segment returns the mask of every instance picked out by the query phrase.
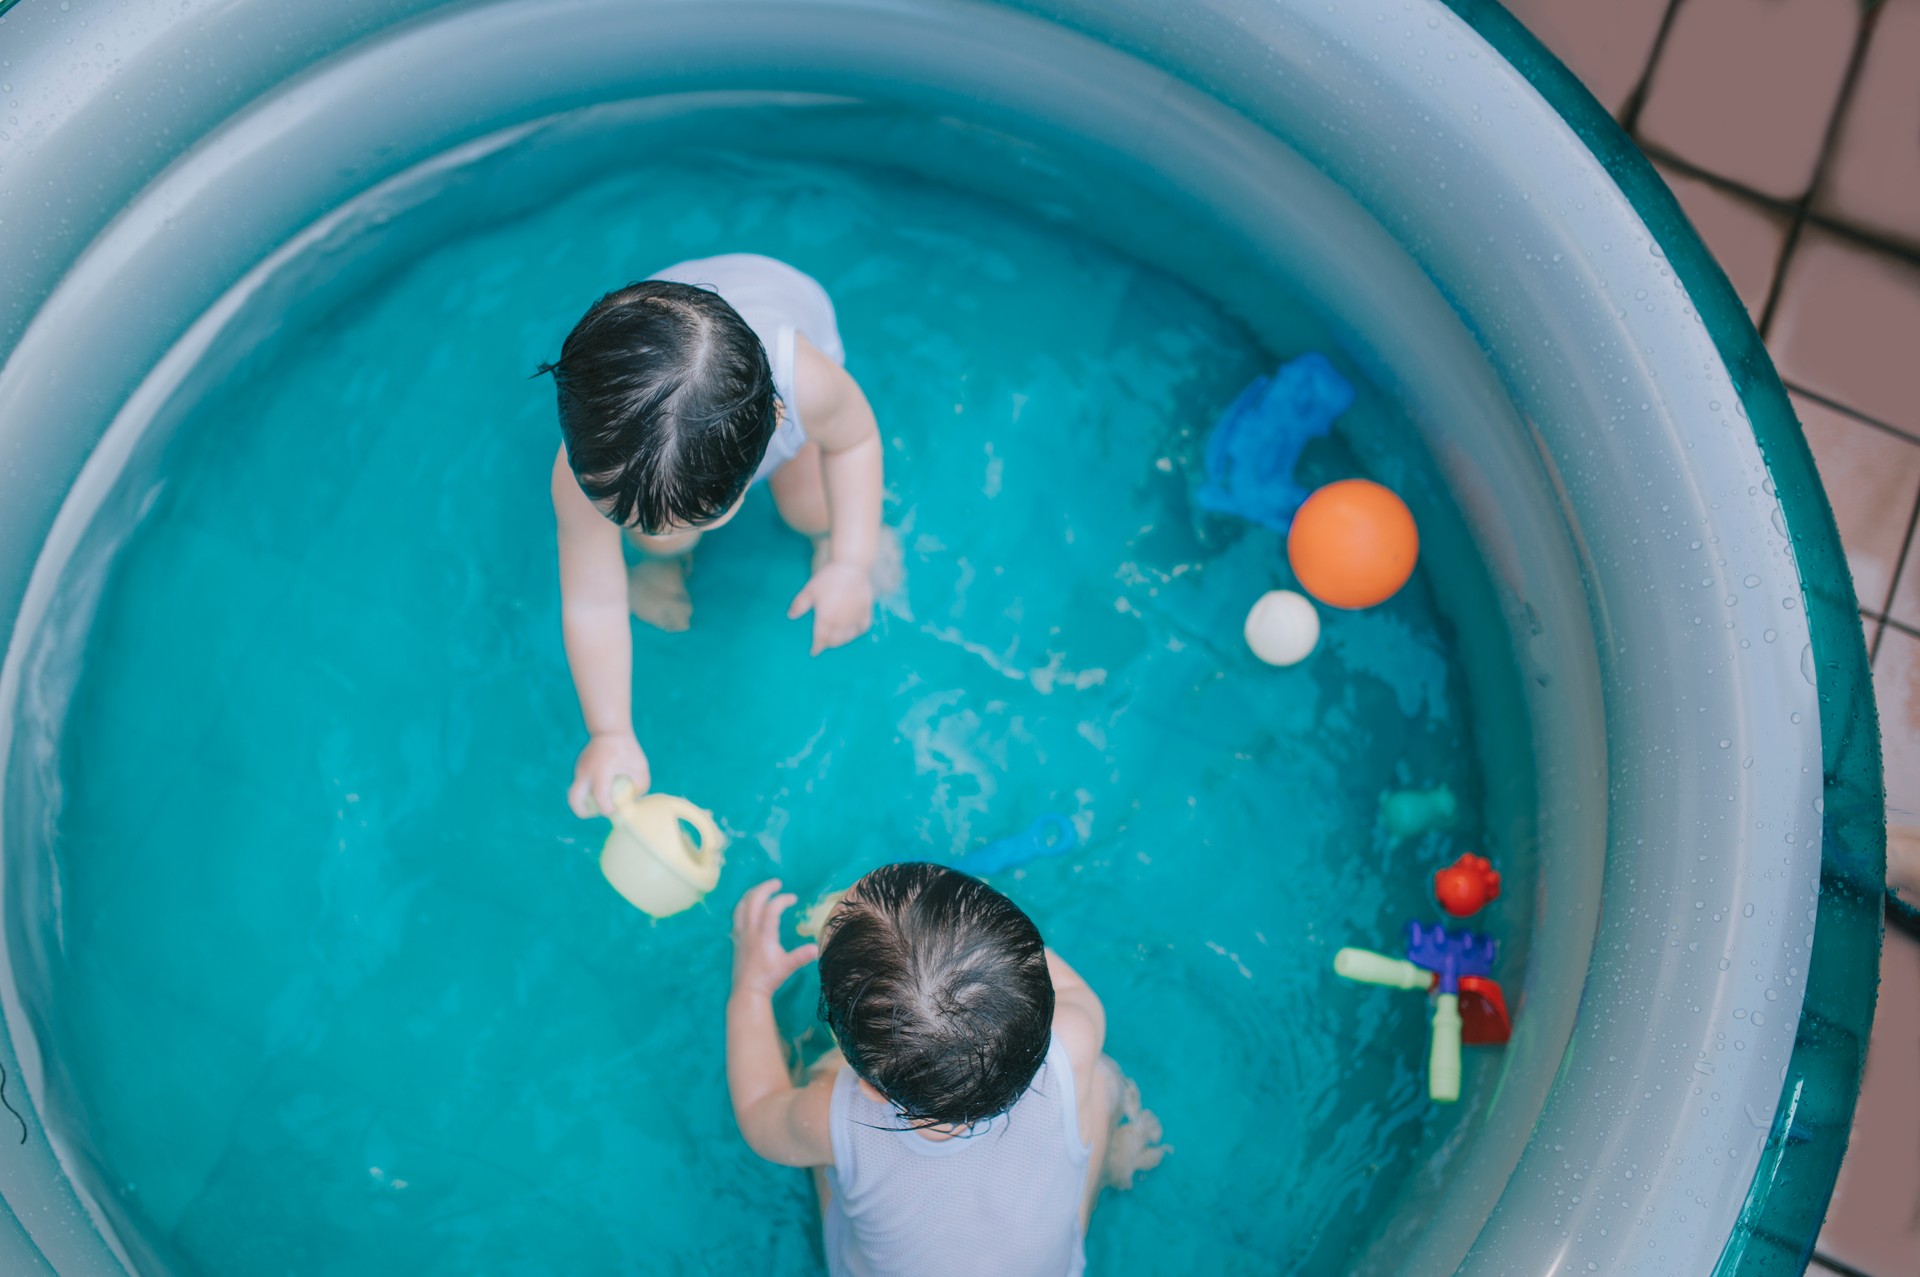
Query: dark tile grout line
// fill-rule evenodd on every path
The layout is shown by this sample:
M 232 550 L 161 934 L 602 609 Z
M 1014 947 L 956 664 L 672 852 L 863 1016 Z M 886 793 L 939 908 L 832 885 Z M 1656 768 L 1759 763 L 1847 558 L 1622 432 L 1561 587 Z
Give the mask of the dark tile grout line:
M 1642 150 L 1651 159 L 1726 193 L 1758 205 L 1776 215 L 1788 218 L 1796 216 L 1797 204 L 1754 190 L 1734 180 L 1715 173 L 1656 145 L 1640 143 Z M 1920 248 L 1809 210 L 1804 219 L 1810 224 L 1858 246 L 1920 265 Z
M 1890 238 L 1810 210 L 1807 216 L 1808 224 L 1859 246 L 1920 266 L 1920 247 Z
M 1639 79 L 1620 110 L 1619 121 L 1621 128 L 1632 137 L 1635 133 L 1638 119 L 1649 92 L 1653 75 L 1663 52 L 1677 13 L 1684 0 L 1669 0 Z
M 1812 1258 L 1816 1262 L 1822 1265 L 1838 1277 L 1872 1277 L 1872 1275 L 1823 1253 L 1816 1248 Z
M 1754 323 L 1763 343 L 1767 340 L 1783 289 L 1791 257 L 1796 249 L 1806 221 L 1805 211 L 1804 207 L 1792 217 L 1776 258 L 1766 297 Z
M 1823 393 L 1794 382 L 1783 380 L 1782 384 L 1791 392 L 1840 413 L 1861 424 L 1895 437 L 1904 442 L 1920 445 L 1920 435 L 1844 404 Z
M 1642 151 L 1650 158 L 1663 165 L 1677 169 L 1687 176 L 1698 179 L 1727 193 L 1734 194 L 1761 205 L 1770 211 L 1786 217 L 1794 216 L 1796 207 L 1795 202 L 1752 189 L 1739 182 L 1702 167 L 1694 162 L 1655 144 L 1639 142 Z
M 1840 131 L 1846 117 L 1859 80 L 1867 49 L 1875 32 L 1880 9 L 1876 6 L 1863 12 L 1840 91 L 1826 126 L 1814 172 L 1806 190 L 1799 201 L 1776 263 L 1775 271 L 1757 328 L 1763 340 L 1767 339 L 1778 307 L 1791 257 L 1806 226 L 1813 202 L 1820 190 L 1832 161 Z
M 1902 575 L 1907 568 L 1915 538 L 1916 527 L 1920 527 L 1920 496 L 1917 496 L 1908 520 L 1904 538 L 1901 543 L 1887 589 L 1885 603 L 1881 610 L 1882 628 L 1875 633 L 1869 652 L 1869 661 L 1871 667 L 1884 640 L 1887 625 L 1894 625 L 1904 630 L 1908 628 L 1890 619 Z
M 1886 895 L 1886 903 L 1883 911 L 1885 924 L 1916 942 L 1920 942 L 1920 910 L 1909 904 L 1889 886 Z

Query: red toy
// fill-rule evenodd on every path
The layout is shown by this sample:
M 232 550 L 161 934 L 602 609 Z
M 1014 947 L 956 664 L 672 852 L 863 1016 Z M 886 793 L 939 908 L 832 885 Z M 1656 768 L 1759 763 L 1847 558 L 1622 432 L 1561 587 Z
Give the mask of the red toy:
M 1434 881 L 1435 894 L 1442 908 L 1456 917 L 1468 917 L 1500 895 L 1500 876 L 1485 857 L 1464 853 L 1450 866 L 1436 873 Z
M 1501 1045 L 1509 1040 L 1511 1029 L 1509 1017 L 1500 985 L 1488 977 L 1462 976 L 1459 981 L 1460 990 L 1458 1007 L 1462 1017 L 1462 1042 L 1467 1045 Z

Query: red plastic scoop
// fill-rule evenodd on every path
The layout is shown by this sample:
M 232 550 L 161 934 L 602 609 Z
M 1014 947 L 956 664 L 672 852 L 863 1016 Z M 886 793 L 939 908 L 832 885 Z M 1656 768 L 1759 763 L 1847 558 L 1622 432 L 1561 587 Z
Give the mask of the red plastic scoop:
M 1463 976 L 1459 980 L 1459 1009 L 1462 1019 L 1462 1043 L 1469 1045 L 1499 1045 L 1509 1041 L 1511 1028 L 1509 1017 L 1500 985 L 1489 977 Z

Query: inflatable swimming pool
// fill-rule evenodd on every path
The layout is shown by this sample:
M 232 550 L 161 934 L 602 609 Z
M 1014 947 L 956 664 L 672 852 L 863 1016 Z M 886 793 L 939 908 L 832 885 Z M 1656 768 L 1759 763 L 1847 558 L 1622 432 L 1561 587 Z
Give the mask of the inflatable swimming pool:
M 1433 536 L 1427 563 L 1482 723 L 1513 725 L 1480 739 L 1488 839 L 1518 864 L 1531 915 L 1513 1041 L 1448 1138 L 1425 1148 L 1358 1261 L 1368 1273 L 1799 1272 L 1843 1150 L 1872 1005 L 1881 871 L 1879 759 L 1864 652 L 1838 538 L 1796 425 L 1745 313 L 1649 168 L 1563 71 L 1492 4 L 1399 0 L 1344 3 L 963 3 L 956 0 L 360 0 L 300 9 L 258 0 L 214 6 L 25 1 L 0 14 L 0 484 L 0 589 L 11 631 L 0 691 L 7 1071 L 24 1138 L 0 1163 L 8 1272 L 108 1273 L 150 1253 L 103 1205 L 86 1112 L 47 1109 L 46 989 L 60 935 L 60 731 L 102 582 L 178 415 L 271 331 L 459 229 L 460 209 L 525 207 L 642 142 L 690 129 L 828 160 L 883 162 L 1034 211 L 1185 279 L 1279 350 L 1324 338 L 1397 403 L 1446 490 L 1418 513 Z

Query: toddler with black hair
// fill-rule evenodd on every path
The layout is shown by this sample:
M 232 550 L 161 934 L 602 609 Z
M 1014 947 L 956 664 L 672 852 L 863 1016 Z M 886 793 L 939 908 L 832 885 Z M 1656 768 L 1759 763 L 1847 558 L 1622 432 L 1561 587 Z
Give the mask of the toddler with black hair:
M 786 951 L 779 938 L 780 917 L 796 899 L 770 880 L 748 891 L 734 912 L 734 982 L 727 1010 L 727 1074 L 736 1120 L 751 1149 L 771 1162 L 813 1170 L 822 1216 L 825 1255 L 833 1277 L 1067 1277 L 1084 1271 L 1084 1233 L 1101 1186 L 1131 1187 L 1133 1173 L 1159 1163 L 1159 1124 L 1103 1050 L 1104 1006 L 1085 981 L 1045 945 L 1033 921 L 1005 896 L 975 878 L 937 865 L 905 862 L 876 869 L 852 887 L 824 921 L 819 944 Z M 793 971 L 818 958 L 821 1014 L 837 1043 L 798 1086 L 790 1080 L 771 1005 L 772 994 Z
M 820 284 L 786 263 L 746 253 L 684 262 L 599 299 L 568 335 L 558 361 L 541 369 L 555 377 L 563 438 L 550 478 L 558 529 L 565 647 L 590 738 L 577 761 L 568 801 L 579 816 L 611 812 L 613 779 L 624 774 L 640 792 L 650 787 L 650 766 L 631 725 L 632 651 L 627 612 L 664 630 L 685 630 L 691 619 L 687 559 L 700 538 L 731 520 L 751 483 L 766 480 L 784 522 L 814 541 L 813 570 L 787 611 L 791 619 L 813 613 L 812 653 L 847 643 L 870 628 L 874 598 L 871 574 L 881 535 L 882 449 L 871 407 L 847 371 L 832 303 Z M 629 570 L 622 549 L 623 531 L 643 557 Z

